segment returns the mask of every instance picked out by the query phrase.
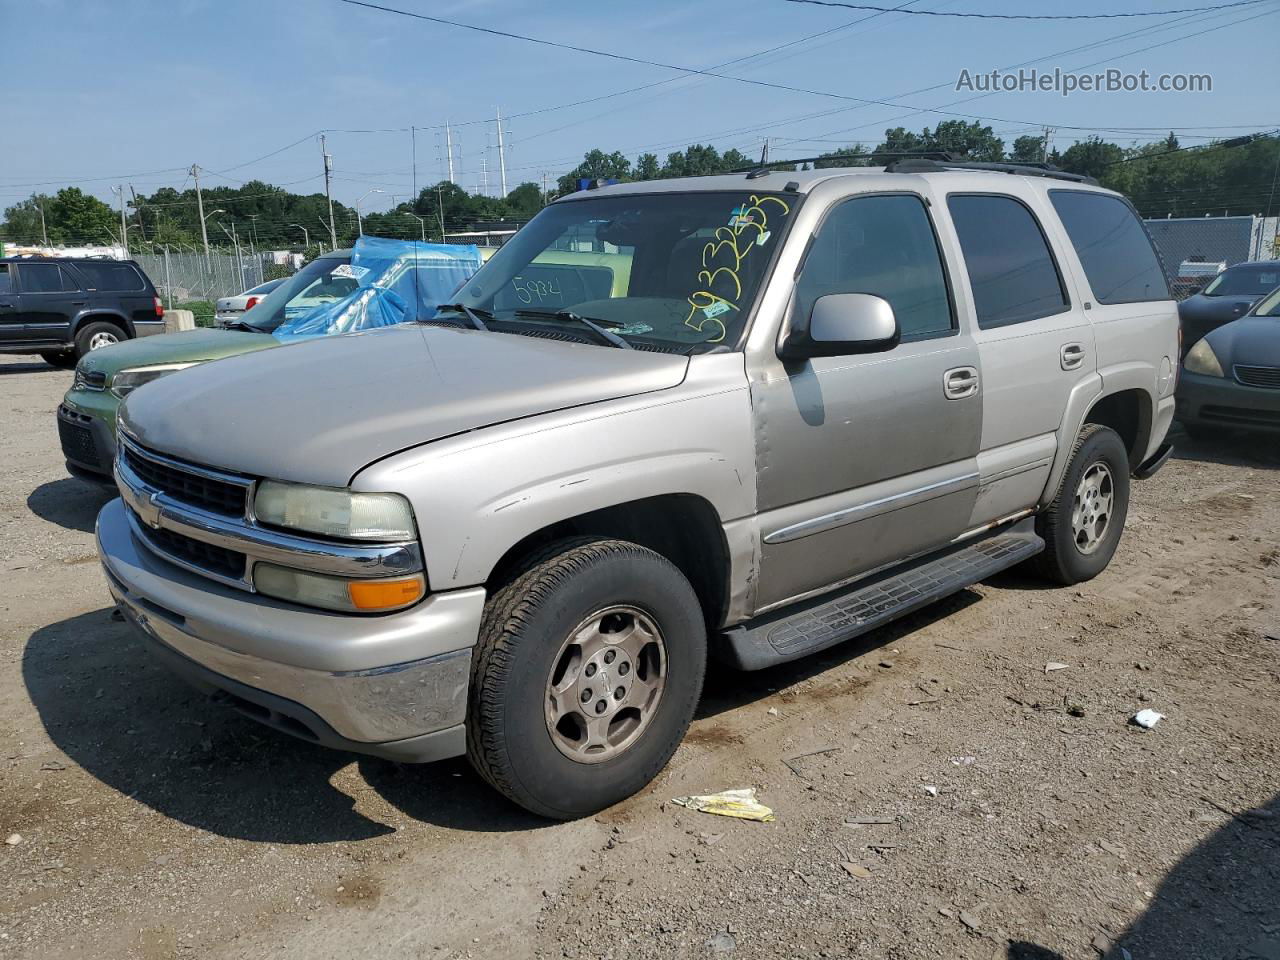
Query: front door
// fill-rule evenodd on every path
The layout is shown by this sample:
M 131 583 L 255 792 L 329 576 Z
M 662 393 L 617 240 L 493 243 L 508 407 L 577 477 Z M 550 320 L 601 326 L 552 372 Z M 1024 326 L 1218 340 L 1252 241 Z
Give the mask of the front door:
M 9 263 L 0 263 L 0 345 L 11 343 L 23 339 L 22 331 L 23 325 L 20 315 L 13 272 Z
M 79 282 L 69 270 L 56 263 L 31 261 L 16 264 L 19 296 L 19 309 L 24 327 L 22 338 L 29 342 L 62 344 L 68 340 L 71 321 L 87 302 L 87 294 L 82 291 Z
M 759 612 L 946 544 L 966 529 L 977 492 L 976 460 L 982 421 L 979 354 L 968 330 L 960 324 L 924 193 L 859 194 L 835 204 L 820 223 L 796 283 L 791 316 L 806 316 L 819 295 L 856 292 L 881 296 L 893 306 L 903 341 L 889 352 L 787 363 L 768 357 L 752 376 L 753 413 L 756 420 L 761 565 L 756 604 Z

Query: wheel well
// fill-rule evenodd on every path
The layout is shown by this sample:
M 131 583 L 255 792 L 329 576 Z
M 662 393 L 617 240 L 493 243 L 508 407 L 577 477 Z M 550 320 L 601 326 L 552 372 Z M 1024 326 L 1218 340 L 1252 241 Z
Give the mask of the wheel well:
M 79 334 L 80 330 L 92 322 L 103 322 L 118 327 L 127 339 L 133 336 L 131 325 L 123 318 L 113 314 L 86 314 L 77 320 L 72 335 L 73 337 Z
M 608 537 L 632 542 L 653 550 L 671 561 L 691 583 L 703 607 L 709 630 L 718 627 L 726 614 L 729 594 L 729 571 L 728 548 L 718 514 L 712 504 L 697 495 L 672 494 L 628 502 L 559 521 L 523 538 L 506 552 L 494 567 L 487 584 L 491 592 L 517 575 L 525 558 L 532 552 L 552 542 L 570 537 L 586 535 Z
M 1151 427 L 1151 413 L 1149 397 L 1142 389 L 1129 389 L 1105 396 L 1098 400 L 1084 418 L 1084 422 L 1106 426 L 1114 430 L 1120 436 L 1128 452 L 1131 469 L 1135 469 L 1140 465 L 1147 446 Z

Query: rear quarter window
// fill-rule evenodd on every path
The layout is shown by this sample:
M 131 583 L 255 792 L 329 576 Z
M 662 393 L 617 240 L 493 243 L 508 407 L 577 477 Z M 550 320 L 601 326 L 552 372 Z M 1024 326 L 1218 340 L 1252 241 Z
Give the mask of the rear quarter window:
M 1151 241 L 1133 209 L 1119 198 L 1103 194 L 1080 191 L 1050 190 L 1050 199 L 1076 251 L 1096 300 L 1101 304 L 1117 304 L 1171 299 L 1166 275 Z
M 119 262 L 103 261 L 104 262 L 76 263 L 75 268 L 85 279 L 86 289 L 104 292 L 138 292 L 147 290 L 147 283 L 140 271 L 131 264 Z

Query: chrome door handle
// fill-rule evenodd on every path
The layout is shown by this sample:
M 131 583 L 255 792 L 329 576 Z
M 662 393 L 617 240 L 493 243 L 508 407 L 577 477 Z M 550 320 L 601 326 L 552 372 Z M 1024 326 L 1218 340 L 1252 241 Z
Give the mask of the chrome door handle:
M 952 400 L 963 399 L 974 395 L 978 392 L 979 382 L 978 371 L 972 367 L 959 367 L 946 371 L 943 376 L 944 384 L 944 393 L 947 399 Z
M 1060 354 L 1060 362 L 1063 370 L 1071 370 L 1079 368 L 1083 364 L 1086 354 L 1083 345 L 1079 343 L 1069 343 L 1062 346 Z

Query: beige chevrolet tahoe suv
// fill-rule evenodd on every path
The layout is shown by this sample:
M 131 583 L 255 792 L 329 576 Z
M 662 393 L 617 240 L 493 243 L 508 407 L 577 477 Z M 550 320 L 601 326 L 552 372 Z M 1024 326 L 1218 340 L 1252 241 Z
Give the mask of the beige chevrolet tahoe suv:
M 767 172 L 622 185 L 578 192 L 543 209 L 431 318 L 350 338 L 330 338 L 199 366 L 133 391 L 122 408 L 116 474 L 121 497 L 102 509 L 96 535 L 114 599 L 172 668 L 253 718 L 306 740 L 407 762 L 467 754 L 483 777 L 518 804 L 550 818 L 585 816 L 640 790 L 670 759 L 694 714 L 706 669 L 759 669 L 831 647 L 1017 563 L 1060 585 L 1089 579 L 1106 568 L 1123 533 L 1131 478 L 1150 474 L 1168 458 L 1179 322 L 1156 251 L 1129 203 L 1089 182 L 1038 168 L 960 165 L 913 159 L 878 168 Z

